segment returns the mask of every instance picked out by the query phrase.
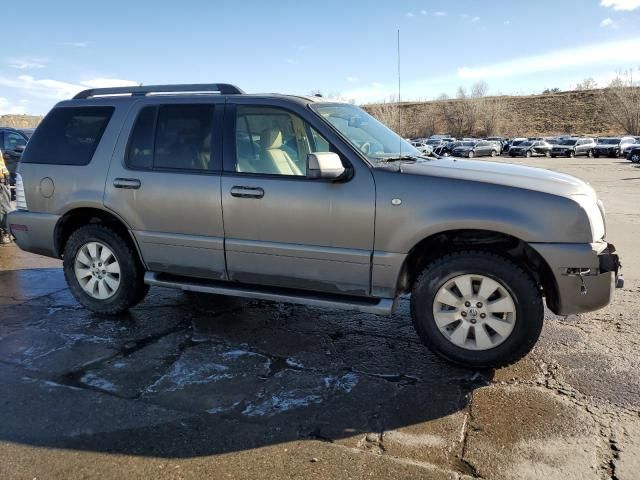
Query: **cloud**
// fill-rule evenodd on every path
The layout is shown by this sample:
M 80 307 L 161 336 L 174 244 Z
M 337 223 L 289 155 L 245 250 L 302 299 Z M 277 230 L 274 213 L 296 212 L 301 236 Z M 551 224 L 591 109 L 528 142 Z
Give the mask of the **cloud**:
M 356 83 L 358 82 L 358 78 L 354 76 L 350 76 L 346 77 L 347 82 L 352 83 Z
M 54 100 L 59 100 L 71 98 L 78 92 L 87 88 L 97 88 L 138 85 L 140 83 L 129 80 L 110 78 L 98 78 L 81 81 L 77 83 L 73 83 L 51 79 L 38 79 L 28 75 L 21 75 L 14 78 L 9 78 L 0 76 L 0 86 L 16 89 L 21 92 L 21 95 L 28 95 L 36 97 Z
M 506 26 L 508 26 L 512 23 L 511 22 L 510 20 L 506 20 L 502 23 Z
M 85 41 L 71 41 L 67 42 L 60 42 L 59 45 L 79 48 L 83 48 L 88 47 L 89 43 Z
M 574 68 L 587 66 L 591 68 L 602 67 L 618 68 L 634 62 L 640 62 L 640 37 L 633 39 L 588 45 L 580 47 L 553 51 L 539 55 L 516 58 L 505 62 L 471 67 L 462 67 L 458 69 L 458 78 L 465 79 L 484 79 L 523 76 L 536 73 L 569 70 Z
M 480 21 L 480 17 L 478 16 L 474 16 L 471 20 L 471 22 L 478 22 Z
M 436 11 L 435 13 L 434 11 L 434 16 L 441 17 L 443 17 L 447 15 L 447 12 L 443 11 Z
M 371 101 L 373 99 L 377 99 L 381 100 L 387 98 L 395 93 L 394 89 L 391 87 L 385 87 L 381 82 L 373 82 L 371 83 L 342 93 L 342 97 L 352 100 L 358 103 Z
M 425 16 L 426 15 L 429 13 L 427 11 L 423 9 L 423 10 L 420 11 L 421 15 Z
M 601 0 L 600 5 L 604 7 L 610 7 L 617 11 L 631 11 L 640 8 L 640 0 Z
M 606 18 L 601 21 L 600 26 L 601 27 L 605 28 L 610 27 L 615 25 L 613 20 L 610 18 Z
M 15 57 L 7 58 L 7 64 L 10 68 L 21 69 L 38 69 L 45 68 L 48 60 L 44 58 Z
M 119 87 L 136 86 L 140 83 L 130 80 L 120 79 L 114 78 L 97 78 L 79 82 L 81 85 L 92 88 L 100 88 Z
M 0 96 L 0 115 L 13 114 L 26 114 L 26 106 L 28 102 L 26 100 L 22 100 L 17 104 L 13 104 L 6 98 Z
M 292 65 L 296 65 L 298 62 L 294 59 L 290 57 L 288 58 L 286 58 L 285 61 L 286 63 Z
M 414 13 L 410 12 L 405 13 L 405 16 L 408 17 L 413 17 L 415 16 Z

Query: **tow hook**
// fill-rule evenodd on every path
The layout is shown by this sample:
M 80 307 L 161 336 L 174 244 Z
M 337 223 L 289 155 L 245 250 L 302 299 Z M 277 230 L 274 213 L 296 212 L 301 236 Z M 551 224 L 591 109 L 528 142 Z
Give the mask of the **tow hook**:
M 580 294 L 584 296 L 588 294 L 588 290 L 583 277 L 591 273 L 590 269 L 575 268 L 567 269 L 567 275 L 570 276 L 578 277 L 580 281 Z
M 622 273 L 619 273 L 616 277 L 616 281 L 615 285 L 616 289 L 620 289 L 624 288 L 624 278 Z

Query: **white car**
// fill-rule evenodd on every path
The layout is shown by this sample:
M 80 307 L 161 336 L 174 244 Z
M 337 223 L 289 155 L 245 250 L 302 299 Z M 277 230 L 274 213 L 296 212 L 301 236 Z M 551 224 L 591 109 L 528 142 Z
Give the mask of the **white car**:
M 412 147 L 413 146 L 422 153 L 426 155 L 429 155 L 433 153 L 433 147 L 430 145 L 424 142 L 415 142 L 411 142 Z

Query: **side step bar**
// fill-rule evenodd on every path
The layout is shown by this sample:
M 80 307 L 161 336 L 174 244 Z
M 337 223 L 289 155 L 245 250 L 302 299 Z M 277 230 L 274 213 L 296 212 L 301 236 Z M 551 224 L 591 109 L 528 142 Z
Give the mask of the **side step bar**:
M 144 279 L 145 283 L 149 285 L 180 289 L 190 291 L 231 296 L 298 304 L 312 306 L 352 310 L 381 315 L 388 315 L 393 312 L 395 305 L 394 300 L 389 298 L 378 299 L 371 302 L 352 297 L 326 296 L 308 292 L 290 291 L 282 289 L 273 289 L 247 286 L 235 284 L 180 277 L 152 272 L 146 272 Z

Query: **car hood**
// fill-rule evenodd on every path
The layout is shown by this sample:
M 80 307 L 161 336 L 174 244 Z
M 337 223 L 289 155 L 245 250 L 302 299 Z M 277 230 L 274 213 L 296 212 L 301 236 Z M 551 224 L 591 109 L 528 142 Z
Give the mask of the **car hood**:
M 580 194 L 596 198 L 595 192 L 589 184 L 572 176 L 543 169 L 503 163 L 446 158 L 437 159 L 401 165 L 403 174 L 434 176 L 480 182 L 526 189 L 565 197 Z

